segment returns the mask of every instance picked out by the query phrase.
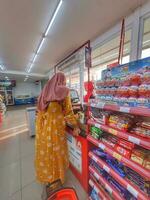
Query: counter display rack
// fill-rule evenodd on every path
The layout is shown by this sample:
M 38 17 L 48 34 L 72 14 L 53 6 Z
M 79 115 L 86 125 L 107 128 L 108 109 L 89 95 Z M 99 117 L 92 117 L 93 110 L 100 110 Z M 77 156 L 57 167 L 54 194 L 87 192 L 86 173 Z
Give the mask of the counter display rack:
M 115 188 L 114 188 L 109 184 L 107 180 L 104 180 L 106 179 L 102 177 L 97 171 L 97 170 L 91 167 L 89 167 L 90 174 L 91 173 L 92 173 L 95 179 L 101 183 L 104 187 L 107 192 L 111 195 L 112 195 L 114 199 L 123 200 L 125 199 L 121 197 Z
M 119 153 L 113 148 L 103 141 L 99 139 L 94 138 L 89 132 L 87 139 L 93 146 L 98 148 L 102 150 L 123 164 L 142 176 L 145 180 L 150 181 L 150 173 L 149 169 L 144 168 L 143 166 L 137 163 L 123 155 Z M 144 200 L 148 200 L 149 196 L 130 180 L 127 178 L 123 178 L 116 172 L 105 162 L 100 158 L 95 155 L 92 151 L 89 151 L 89 159 L 93 160 L 95 162 L 110 175 L 122 186 L 129 192 L 137 199 Z M 139 136 L 129 132 L 128 130 L 127 132 L 114 128 L 107 124 L 103 124 L 99 122 L 95 121 L 91 118 L 87 122 L 89 126 L 93 126 L 97 128 L 102 130 L 108 134 L 124 140 L 132 143 L 137 146 L 139 146 L 147 150 L 150 150 L 150 140 L 146 138 Z M 99 110 L 103 110 L 118 111 L 124 113 L 131 113 L 138 114 L 144 117 L 150 116 L 150 112 L 148 108 L 146 110 L 141 108 L 134 108 L 134 109 L 126 107 L 119 107 L 114 105 L 114 107 L 110 105 L 99 103 L 101 104 L 97 105 L 92 103 L 88 105 L 94 107 L 101 109 Z M 97 180 L 98 181 L 102 183 L 107 191 L 113 196 L 113 199 L 123 199 L 121 200 L 125 199 L 119 195 L 107 182 L 108 181 L 98 173 L 98 171 L 90 166 L 89 169 L 89 174 L 91 173 Z M 89 183 L 91 187 L 91 183 L 89 182 Z M 105 199 L 105 196 L 104 198 L 101 199 Z
M 90 125 L 94 125 L 95 127 L 100 128 L 110 134 L 114 135 L 118 137 L 126 140 L 133 143 L 145 148 L 149 150 L 150 150 L 150 143 L 147 139 L 131 134 L 127 132 L 119 131 L 121 130 L 116 130 L 116 129 L 111 127 L 107 125 L 98 123 L 92 120 L 89 120 L 88 123 Z
M 95 101 L 92 102 L 86 105 L 94 108 L 97 108 L 106 110 L 119 112 L 131 114 L 147 117 L 150 117 L 150 108 L 142 107 L 137 107 L 121 106 L 117 105 L 103 102 L 93 102 Z
M 90 187 L 96 191 L 100 199 L 107 200 L 111 200 L 111 199 L 108 194 L 108 192 L 107 194 L 105 190 L 102 190 L 102 188 L 100 188 L 99 184 L 95 181 L 94 181 L 92 177 L 91 177 L 89 181 L 89 183 Z M 89 200 L 93 200 L 92 199 L 89 195 Z M 106 187 L 107 187 L 107 191 L 109 187 L 108 188 L 108 184 Z

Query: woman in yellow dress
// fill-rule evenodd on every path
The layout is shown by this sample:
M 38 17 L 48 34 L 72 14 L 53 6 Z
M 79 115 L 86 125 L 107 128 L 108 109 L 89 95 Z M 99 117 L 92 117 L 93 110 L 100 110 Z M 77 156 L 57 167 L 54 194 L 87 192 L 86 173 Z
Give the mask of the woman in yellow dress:
M 63 184 L 65 180 L 65 172 L 69 165 L 68 157 L 67 142 L 65 129 L 66 127 L 66 121 L 68 121 L 75 126 L 74 133 L 77 134 L 79 130 L 77 127 L 77 122 L 72 110 L 71 100 L 69 94 L 69 90 L 66 86 L 66 79 L 64 74 L 58 71 L 48 82 L 45 86 L 38 100 L 38 112 L 36 122 L 36 156 L 35 163 L 37 180 L 45 184 L 54 182 L 56 180 L 60 179 Z

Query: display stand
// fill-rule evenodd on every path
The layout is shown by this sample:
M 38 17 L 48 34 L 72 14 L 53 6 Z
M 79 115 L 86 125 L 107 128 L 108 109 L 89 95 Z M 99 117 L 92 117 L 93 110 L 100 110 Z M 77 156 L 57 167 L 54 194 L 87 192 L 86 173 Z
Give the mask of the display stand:
M 74 137 L 72 133 L 72 129 L 68 127 L 67 128 L 67 136 L 68 146 L 69 154 L 70 168 L 73 173 L 79 181 L 85 190 L 86 191 L 88 191 L 88 155 L 88 143 L 86 137 L 84 137 L 80 135 L 76 137 Z

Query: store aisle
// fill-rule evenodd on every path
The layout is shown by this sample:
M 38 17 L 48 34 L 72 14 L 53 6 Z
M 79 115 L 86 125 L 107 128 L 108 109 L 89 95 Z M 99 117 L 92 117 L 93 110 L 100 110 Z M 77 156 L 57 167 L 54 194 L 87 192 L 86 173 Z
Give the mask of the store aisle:
M 18 110 L 14 111 L 10 111 L 7 113 L 3 127 L 0 130 L 0 200 L 41 200 L 42 185 L 36 182 L 35 176 L 34 163 L 34 138 L 30 138 L 28 134 L 28 130 L 26 125 L 25 114 L 25 110 Z M 74 187 L 76 190 L 80 199 L 81 200 L 87 200 L 86 194 L 82 188 L 78 181 L 70 171 L 68 171 L 67 176 L 66 186 Z

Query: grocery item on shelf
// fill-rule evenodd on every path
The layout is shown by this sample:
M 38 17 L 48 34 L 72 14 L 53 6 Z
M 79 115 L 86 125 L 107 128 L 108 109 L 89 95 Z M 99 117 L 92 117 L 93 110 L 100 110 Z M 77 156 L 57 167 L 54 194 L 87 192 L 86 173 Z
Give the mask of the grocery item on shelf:
M 123 165 L 120 163 L 114 158 L 106 153 L 99 149 L 95 149 L 94 148 L 93 153 L 102 159 L 106 161 L 106 162 L 110 167 L 114 169 L 114 171 L 116 171 L 121 177 L 125 177 L 126 175 L 126 174 L 123 168 Z
M 134 134 L 138 135 L 142 137 L 148 138 L 150 141 L 150 122 L 143 121 L 139 121 L 135 123 L 130 132 Z
M 102 137 L 103 133 L 104 132 L 100 129 L 94 126 L 91 126 L 90 131 L 91 131 L 91 135 L 96 139 L 100 139 Z
M 131 142 L 121 139 L 118 140 L 118 145 L 119 145 L 127 149 L 132 150 L 133 150 L 133 149 L 135 146 L 136 145 Z
M 118 66 L 115 68 L 110 70 L 110 69 L 105 70 L 102 74 L 102 81 L 97 81 L 96 86 L 96 92 L 97 96 L 95 97 L 101 101 L 113 103 L 115 103 L 121 106 L 126 106 L 137 107 L 137 106 L 150 108 L 150 69 L 149 60 L 147 60 L 145 66 L 141 61 L 130 63 L 128 63 L 129 66 L 126 65 Z M 119 79 L 117 76 L 118 73 Z M 144 59 L 143 62 L 145 62 Z
M 144 168 L 144 161 L 146 158 L 148 162 L 149 158 L 149 151 L 146 150 L 142 148 L 138 147 L 136 148 L 132 151 L 131 157 L 131 161 L 132 160 L 136 162 L 141 165 L 143 165 Z M 149 166 L 147 165 L 146 165 L 147 167 Z
M 100 139 L 104 142 L 106 143 L 104 144 L 108 144 L 107 145 L 114 148 L 115 144 L 117 143 L 118 139 L 117 137 L 106 134 L 105 135 L 105 136 Z
M 146 181 L 142 176 L 139 176 L 141 175 L 137 173 L 128 167 L 123 168 L 125 169 L 127 178 L 133 182 L 135 184 L 142 190 L 149 195 L 150 195 L 150 181 Z
M 90 118 L 99 123 L 103 124 L 107 124 L 108 119 L 110 114 L 110 112 L 104 111 L 102 111 L 96 108 L 91 108 L 90 111 Z
M 94 188 L 93 188 L 91 192 L 90 198 L 91 196 L 92 200 L 100 200 L 98 193 L 96 192 Z
M 119 115 L 113 114 L 109 116 L 108 122 L 109 126 L 119 129 L 123 131 L 128 131 L 131 126 L 132 126 L 134 117 L 129 115 Z
M 97 163 L 92 160 L 91 162 L 91 166 L 97 170 L 110 184 L 111 186 L 112 184 L 112 187 L 116 189 L 120 195 L 121 196 L 125 199 L 128 200 L 134 200 L 137 199 L 133 197 L 132 194 L 128 193 L 130 192 L 122 186 L 115 180 L 114 179 L 114 178 L 110 176 L 107 172 L 100 167 L 99 166 Z
M 117 152 L 123 155 L 124 157 L 129 158 L 131 157 L 131 150 L 129 150 L 117 144 L 116 144 L 114 148 Z

